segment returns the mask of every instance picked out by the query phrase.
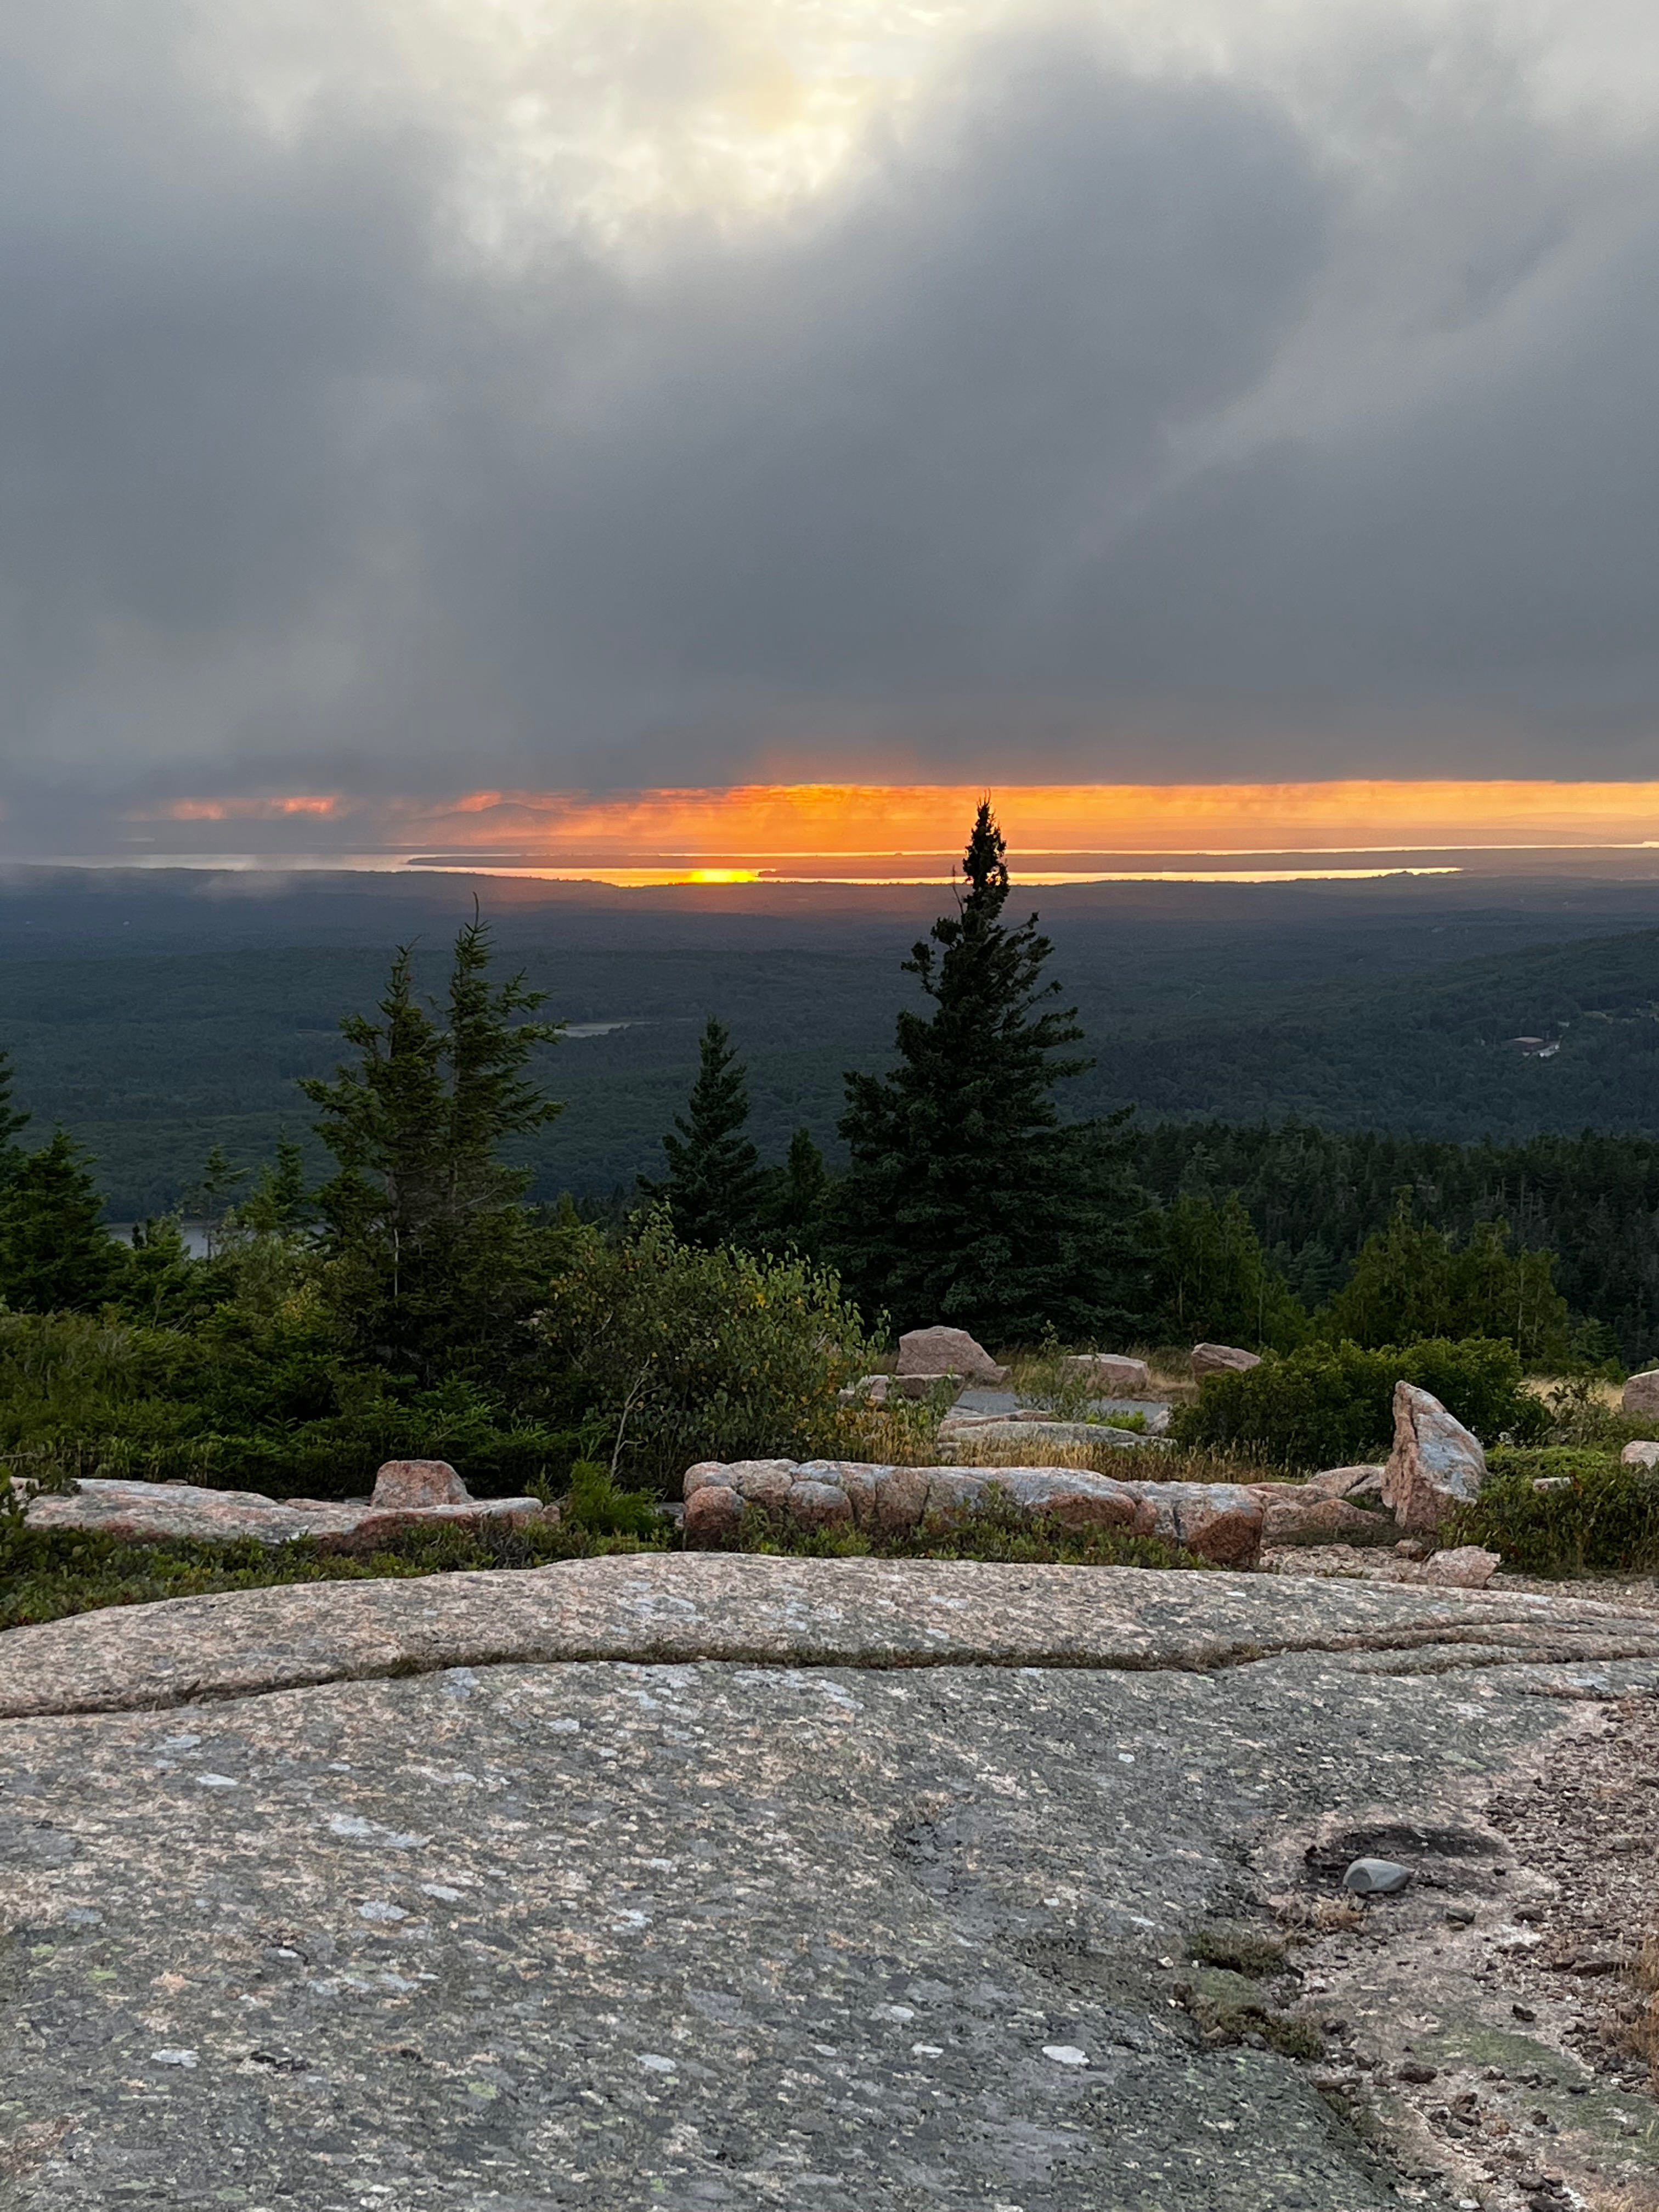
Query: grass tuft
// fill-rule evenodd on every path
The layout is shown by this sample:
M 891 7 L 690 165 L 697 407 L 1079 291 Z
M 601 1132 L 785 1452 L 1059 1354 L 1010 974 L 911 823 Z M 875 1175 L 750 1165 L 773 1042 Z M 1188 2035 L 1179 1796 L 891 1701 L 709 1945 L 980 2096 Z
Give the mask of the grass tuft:
M 1187 1940 L 1189 1954 L 1200 1963 L 1229 1969 L 1255 1978 L 1284 1972 L 1288 1960 L 1285 1945 L 1274 1938 L 1237 1923 L 1218 1922 L 1201 1923 Z

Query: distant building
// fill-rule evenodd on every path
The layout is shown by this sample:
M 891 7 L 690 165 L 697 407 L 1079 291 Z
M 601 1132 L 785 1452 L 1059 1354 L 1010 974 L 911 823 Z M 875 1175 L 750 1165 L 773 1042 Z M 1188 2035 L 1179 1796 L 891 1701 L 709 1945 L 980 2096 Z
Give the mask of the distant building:
M 1559 1042 L 1536 1037 L 1517 1037 L 1508 1041 L 1510 1047 L 1522 1056 L 1546 1059 L 1556 1056 L 1559 1050 Z

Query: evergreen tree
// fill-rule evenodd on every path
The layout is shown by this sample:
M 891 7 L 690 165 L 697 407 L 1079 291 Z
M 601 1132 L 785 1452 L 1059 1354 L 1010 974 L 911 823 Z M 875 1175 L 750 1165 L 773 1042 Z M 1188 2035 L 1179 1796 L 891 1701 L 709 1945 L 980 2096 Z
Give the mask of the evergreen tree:
M 235 1208 L 230 1218 L 235 1229 L 259 1235 L 289 1235 L 302 1228 L 313 1211 L 307 1190 L 303 1157 L 300 1146 L 284 1134 L 277 1139 L 276 1160 L 264 1164 L 252 1192 Z
M 14 1073 L 9 1054 L 0 1050 L 0 1189 L 10 1183 L 27 1156 L 16 1139 L 31 1118 L 29 1112 L 15 1108 L 13 1102 Z
M 523 1316 L 538 1286 L 538 1248 L 532 1216 L 521 1202 L 532 1174 L 498 1158 L 503 1142 L 544 1126 L 562 1109 L 522 1073 L 535 1046 L 556 1040 L 559 1026 L 514 1018 L 537 1011 L 546 994 L 527 989 L 522 974 L 492 985 L 489 927 L 476 915 L 457 937 L 442 1024 L 416 999 L 411 946 L 398 951 L 377 1019 L 352 1015 L 340 1027 L 359 1057 L 331 1082 L 307 1078 L 301 1086 L 323 1115 L 316 1127 L 337 1163 L 337 1173 L 315 1194 L 337 1311 L 360 1346 L 427 1377 L 440 1365 L 493 1364 L 505 1349 L 501 1330 Z
M 176 1326 L 193 1321 L 211 1303 L 219 1286 L 216 1271 L 190 1255 L 178 1217 L 169 1214 L 134 1224 L 131 1250 L 125 1254 L 119 1300 L 125 1310 L 149 1326 Z
M 768 1187 L 763 1207 L 764 1233 L 777 1248 L 793 1250 L 808 1257 L 815 1255 L 822 1241 L 830 1185 L 823 1155 L 809 1129 L 801 1127 L 793 1133 L 785 1164 L 767 1171 Z
M 102 1224 L 104 1200 L 92 1176 L 90 1158 L 59 1128 L 46 1146 L 22 1158 L 0 1203 L 0 1295 L 14 1309 L 29 1311 L 94 1310 L 118 1296 L 124 1285 L 126 1256 Z
M 683 1243 L 708 1249 L 747 1243 L 757 1230 L 764 1180 L 756 1148 L 744 1134 L 750 1113 L 745 1067 L 737 1058 L 726 1029 L 711 1017 L 701 1038 L 699 1072 L 690 1095 L 686 1114 L 675 1117 L 674 1130 L 662 1139 L 670 1171 L 659 1182 L 640 1177 L 641 1192 L 668 1207 L 676 1237 Z
M 186 1194 L 184 1202 L 186 1212 L 196 1218 L 204 1228 L 208 1255 L 212 1258 L 219 1252 L 227 1224 L 234 1222 L 233 1203 L 236 1188 L 248 1178 L 249 1170 L 235 1168 L 221 1144 L 215 1142 L 207 1157 L 198 1182 Z
M 1052 1097 L 1055 1084 L 1093 1064 L 1066 1051 L 1082 1037 L 1073 1012 L 1054 1006 L 1060 986 L 1042 975 L 1053 947 L 1030 919 L 1012 928 L 1001 919 L 1010 889 L 1003 842 L 988 801 L 981 804 L 964 860 L 966 891 L 904 964 L 934 1005 L 931 1015 L 902 1012 L 896 1032 L 899 1065 L 885 1077 L 849 1072 L 841 1131 L 851 1148 L 853 1168 L 836 1194 L 838 1257 L 866 1307 L 886 1306 L 899 1329 L 938 1322 L 963 1326 L 992 1344 L 1036 1341 L 1048 1329 L 1076 1340 L 1127 1334 L 1142 1299 L 1124 1112 L 1095 1122 L 1062 1124 Z

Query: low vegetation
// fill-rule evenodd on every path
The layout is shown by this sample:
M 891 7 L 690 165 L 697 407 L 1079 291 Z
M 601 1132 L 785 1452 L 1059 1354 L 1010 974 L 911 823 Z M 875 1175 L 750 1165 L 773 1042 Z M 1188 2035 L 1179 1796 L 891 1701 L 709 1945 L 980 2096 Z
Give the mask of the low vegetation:
M 1189 1147 L 1170 1188 L 1136 1182 L 1136 1139 L 1121 1115 L 1066 1121 L 1055 1088 L 1086 1066 L 1033 919 L 1011 921 L 1002 838 L 982 805 L 965 854 L 963 897 L 908 963 L 927 1008 L 899 1018 L 890 1073 L 848 1077 L 846 1175 L 831 1174 L 805 1130 L 770 1167 L 748 1139 L 746 1074 L 724 1030 L 710 1023 L 692 1096 L 665 1144 L 666 1172 L 607 1220 L 529 1203 L 523 1146 L 559 1113 L 532 1074 L 557 1032 L 521 975 L 495 977 L 489 929 L 477 917 L 458 934 L 443 994 L 422 999 L 412 952 L 398 951 L 374 1009 L 341 1024 L 347 1055 L 332 1075 L 303 1081 L 333 1172 L 313 1187 L 292 1143 L 252 1177 L 215 1153 L 196 1194 L 209 1249 L 188 1250 L 179 1218 L 148 1221 L 124 1244 L 105 1228 L 91 1163 L 60 1130 L 32 1152 L 0 1061 L 0 1620 L 250 1583 L 523 1564 L 679 1540 L 659 1510 L 699 1459 L 830 1457 L 895 1464 L 1045 1465 L 1200 1482 L 1268 1480 L 1386 1453 L 1395 1381 L 1418 1382 L 1496 1448 L 1492 1485 L 1459 1532 L 1541 1572 L 1643 1569 L 1656 1558 L 1650 1479 L 1616 1459 L 1631 1425 L 1605 1402 L 1609 1340 L 1557 1288 L 1550 1252 L 1515 1243 L 1495 1210 L 1443 1231 L 1405 1188 L 1317 1301 L 1294 1289 L 1250 1209 Z M 24 1530 L 9 1486 L 125 1477 L 328 1500 L 366 1495 L 382 1462 L 408 1456 L 450 1460 L 479 1498 L 530 1493 L 565 1505 L 558 1529 L 407 1538 L 368 1560 L 238 1547 L 132 1547 Z M 1105 1438 L 940 1437 L 948 1397 L 876 1406 L 848 1387 L 882 1365 L 899 1329 L 938 1321 L 964 1326 L 1011 1358 L 1020 1393 L 1067 1423 L 1100 1420 L 1092 1384 L 1068 1364 L 1068 1350 L 1145 1342 L 1174 1414 L 1167 1439 L 1130 1455 Z M 795 1537 L 752 1516 L 740 1540 L 752 1548 L 1146 1565 L 1193 1564 L 1155 1540 L 1029 1525 L 990 1504 L 945 1535 L 886 1542 L 847 1533 Z M 1175 1364 L 1199 1335 L 1263 1348 L 1259 1366 L 1174 1387 Z
M 240 1589 L 544 1565 L 619 1553 L 659 1552 L 679 1548 L 678 1531 L 647 1494 L 617 1490 L 605 1469 L 580 1467 L 559 1523 L 410 1530 L 362 1557 L 325 1552 L 306 1539 L 271 1547 L 250 1540 L 229 1543 L 126 1544 L 105 1534 L 27 1529 L 15 1504 L 0 1494 L 0 1631 L 104 1607 Z M 1052 1521 L 1028 1522 L 992 1501 L 945 1532 L 887 1538 L 849 1532 L 810 1533 L 779 1526 L 757 1508 L 747 1516 L 738 1542 L 742 1551 L 810 1558 L 929 1558 L 1018 1564 L 1206 1569 L 1207 1562 L 1159 1540 L 1107 1530 L 1073 1532 Z
M 1549 1409 L 1523 1387 L 1521 1361 L 1511 1342 L 1477 1336 L 1458 1341 L 1439 1339 L 1372 1349 L 1349 1341 L 1310 1344 L 1283 1355 L 1268 1354 L 1253 1370 L 1206 1376 L 1195 1403 L 1175 1410 L 1170 1433 L 1181 1444 L 1249 1454 L 1293 1471 L 1358 1463 L 1386 1455 L 1393 1434 L 1392 1400 L 1396 1382 L 1403 1378 L 1431 1392 L 1470 1429 L 1483 1437 L 1540 1442 L 1549 1429 Z
M 1488 1455 L 1489 1474 L 1475 1504 L 1460 1510 L 1442 1535 L 1445 1543 L 1478 1543 L 1499 1553 L 1510 1571 L 1550 1577 L 1583 1573 L 1650 1573 L 1659 1570 L 1659 1471 L 1622 1464 L 1616 1453 L 1569 1447 L 1536 1449 L 1498 1448 Z

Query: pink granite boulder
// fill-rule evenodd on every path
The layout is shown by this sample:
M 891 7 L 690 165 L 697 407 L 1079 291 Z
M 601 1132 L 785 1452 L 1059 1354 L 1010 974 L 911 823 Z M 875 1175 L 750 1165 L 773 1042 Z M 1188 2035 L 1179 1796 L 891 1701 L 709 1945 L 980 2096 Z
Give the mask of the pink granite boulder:
M 558 1510 L 526 1497 L 429 1505 L 390 1505 L 363 1500 L 274 1500 L 264 1494 L 218 1490 L 179 1483 L 163 1484 L 86 1478 L 69 1493 L 39 1495 L 30 1501 L 26 1514 L 31 1528 L 92 1530 L 134 1543 L 180 1541 L 226 1542 L 250 1538 L 271 1546 L 307 1539 L 324 1551 L 365 1551 L 410 1528 L 441 1525 L 472 1529 L 490 1523 L 519 1526 L 538 1521 L 558 1522 Z
M 470 1492 L 459 1474 L 450 1463 L 436 1460 L 400 1460 L 386 1462 L 379 1469 L 370 1502 L 377 1507 L 412 1508 L 463 1504 L 470 1502 Z
M 1402 1530 L 1435 1531 L 1457 1506 L 1471 1503 L 1477 1498 L 1487 1469 L 1480 1442 L 1430 1393 L 1403 1381 L 1396 1383 L 1394 1400 L 1395 1444 L 1384 1473 L 1382 1495 Z
M 1501 1564 L 1501 1555 L 1477 1546 L 1462 1546 L 1435 1553 L 1421 1568 L 1422 1578 L 1427 1583 L 1443 1587 L 1478 1589 L 1486 1588 Z
M 733 1487 L 708 1481 L 687 1495 L 684 1526 L 684 1540 L 689 1548 L 719 1545 L 735 1536 L 743 1517 L 744 1500 Z
M 1344 1497 L 1318 1491 L 1312 1484 L 1264 1484 L 1250 1486 L 1265 1506 L 1261 1542 L 1265 1548 L 1305 1545 L 1346 1544 L 1362 1546 L 1394 1543 L 1399 1537 L 1400 1528 L 1390 1515 L 1357 1505 Z
M 1140 1396 L 1151 1388 L 1149 1370 L 1145 1362 L 1125 1355 L 1096 1352 L 1068 1356 L 1060 1361 L 1060 1372 L 1069 1379 L 1094 1386 L 1101 1396 Z
M 1200 1379 L 1207 1375 L 1249 1370 L 1261 1363 L 1259 1356 L 1242 1348 L 1206 1342 L 1194 1345 L 1190 1354 L 1191 1369 L 1194 1376 Z
M 1253 1565 L 1260 1553 L 1266 1514 L 1261 1500 L 1246 1485 L 1173 1483 L 1147 1483 L 1138 1486 L 1141 1498 L 1152 1509 L 1156 1534 L 1166 1541 L 1179 1545 L 1218 1565 L 1238 1567 Z
M 966 1331 L 943 1325 L 905 1333 L 900 1339 L 897 1370 L 899 1377 L 914 1376 L 937 1379 L 945 1376 L 957 1376 L 972 1383 L 1000 1385 L 1007 1382 L 1010 1370 L 998 1364 Z

